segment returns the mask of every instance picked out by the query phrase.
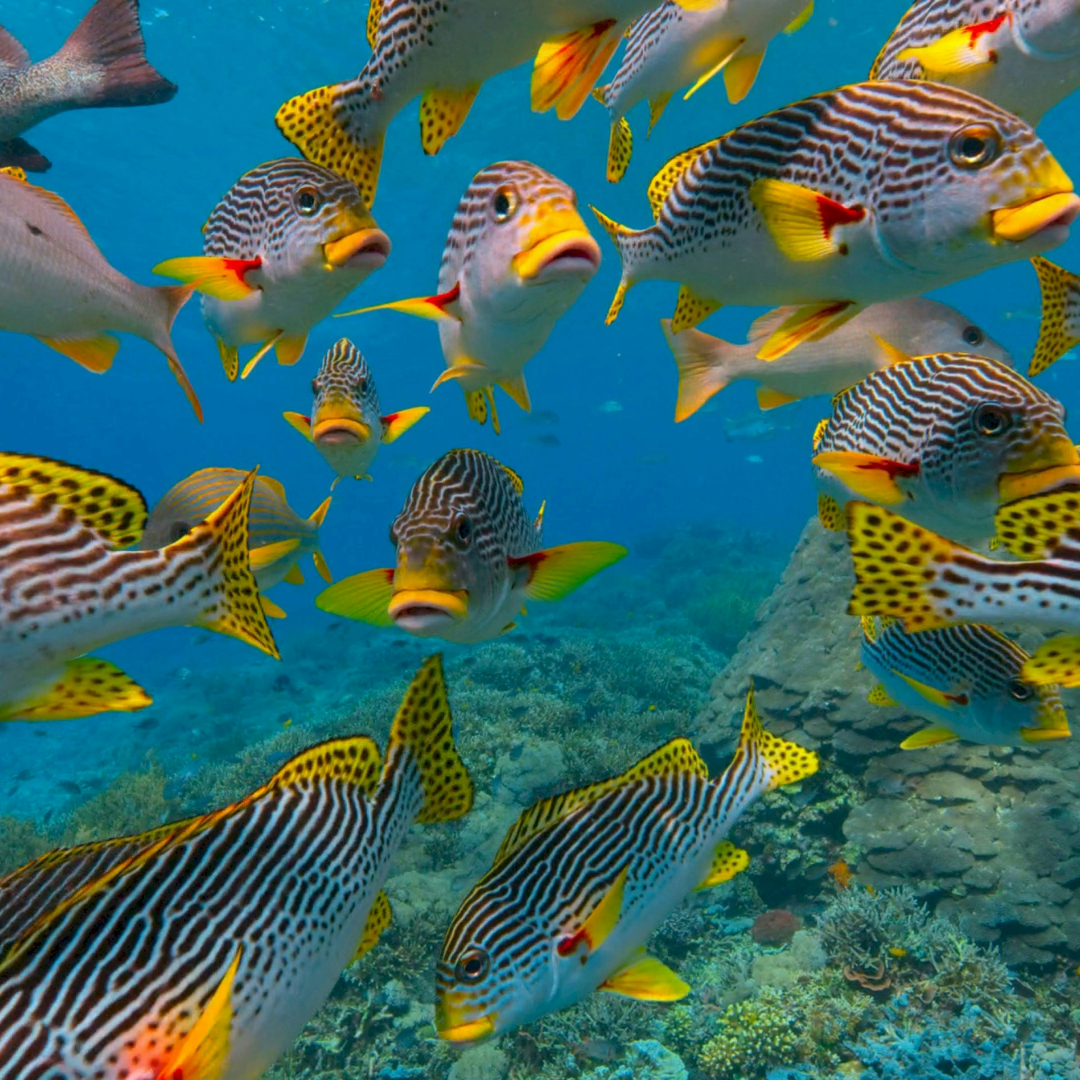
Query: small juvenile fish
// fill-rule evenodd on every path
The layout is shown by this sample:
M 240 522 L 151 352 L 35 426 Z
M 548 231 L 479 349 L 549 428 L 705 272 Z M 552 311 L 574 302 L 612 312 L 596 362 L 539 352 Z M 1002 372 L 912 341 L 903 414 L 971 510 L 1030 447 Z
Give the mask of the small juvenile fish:
M 714 781 L 688 739 L 674 739 L 618 777 L 547 799 L 524 811 L 502 842 L 494 864 L 463 901 L 447 932 L 436 972 L 436 1026 L 442 1038 L 461 1044 L 500 1034 L 581 1001 L 598 988 L 644 1000 L 671 1001 L 683 997 L 691 988 L 675 973 L 643 950 L 648 936 L 692 891 L 721 883 L 747 867 L 748 855 L 724 839 L 740 816 L 764 792 L 802 779 L 818 771 L 818 755 L 764 731 L 749 691 L 739 742 L 730 766 Z
M 675 0 L 666 0 L 658 7 L 643 16 L 631 27 L 621 65 L 611 83 L 595 90 L 592 95 L 608 109 L 612 125 L 607 164 L 607 180 L 620 182 L 631 159 L 633 143 L 627 115 L 640 101 L 648 100 L 650 108 L 649 135 L 676 91 L 689 85 L 684 101 L 722 71 L 729 101 L 733 104 L 743 101 L 755 82 L 769 42 L 780 32 L 794 33 L 812 16 L 814 0 L 715 0 L 698 10 L 687 10 Z
M 152 703 L 148 694 L 113 664 L 85 654 L 120 640 L 167 626 L 199 626 L 238 638 L 278 659 L 275 643 L 258 604 L 256 585 L 246 562 L 248 508 L 255 474 L 236 473 L 236 481 L 195 522 L 165 542 L 136 551 L 116 550 L 140 540 L 147 517 L 142 494 L 113 477 L 46 458 L 0 452 L 0 720 L 58 720 L 140 709 Z
M 673 158 L 653 180 L 648 191 L 657 224 L 640 231 L 629 230 L 595 211 L 619 252 L 624 272 L 606 321 L 614 321 L 631 286 L 643 280 L 674 280 L 682 285 L 671 328 L 673 334 L 694 326 L 724 304 L 794 305 L 796 310 L 760 344 L 758 359 L 775 360 L 803 342 L 823 338 L 869 304 L 913 296 L 1062 244 L 1080 207 L 1071 181 L 1028 124 L 975 96 L 949 86 L 916 82 L 870 82 L 843 87 L 787 106 Z
M 0 330 L 30 335 L 97 374 L 109 370 L 120 343 L 107 330 L 133 333 L 159 348 L 200 420 L 203 410 L 176 353 L 169 333 L 176 314 L 191 295 L 191 286 L 147 287 L 134 283 L 107 262 L 72 209 L 59 196 L 27 182 L 22 170 L 0 169 Z
M 1028 373 L 1032 377 L 1042 372 L 1080 342 L 1080 277 L 1042 257 L 1035 257 L 1031 261 L 1037 273 L 1040 285 L 1042 302 L 1040 330 Z
M 397 552 L 397 568 L 377 569 L 343 579 L 320 594 L 315 603 L 324 611 L 380 626 L 395 625 L 417 637 L 436 637 L 463 644 L 490 640 L 512 629 L 527 600 L 552 601 L 563 598 L 599 571 L 623 558 L 627 549 L 614 543 L 585 541 L 542 549 L 543 506 L 534 523 L 526 514 L 522 500 L 523 483 L 517 475 L 484 452 L 466 449 L 450 451 L 426 470 L 413 487 L 389 534 Z
M 296 585 L 303 584 L 304 578 L 299 563 L 304 556 L 311 555 L 319 574 L 329 583 L 333 578 L 319 548 L 319 531 L 331 501 L 329 497 L 306 519 L 300 517 L 288 504 L 284 487 L 277 480 L 260 475 L 255 478 L 248 524 L 250 566 L 261 594 L 283 581 Z M 246 475 L 242 470 L 227 468 L 207 468 L 196 472 L 173 486 L 154 507 L 149 516 L 140 546 L 150 548 L 170 543 L 204 518 Z M 265 595 L 259 595 L 263 609 L 269 616 L 283 618 L 286 613 Z
M 896 362 L 896 350 L 911 357 L 938 353 L 973 352 L 1015 367 L 1011 354 L 976 324 L 952 307 L 921 297 L 870 305 L 822 341 L 806 341 L 778 360 L 767 363 L 756 358 L 760 343 L 796 311 L 792 306 L 765 313 L 751 325 L 746 345 L 729 342 L 692 328 L 673 335 L 669 319 L 661 322 L 680 375 L 675 413 L 676 423 L 687 419 L 719 391 L 736 380 L 758 381 L 757 398 L 761 409 L 771 409 L 809 396 L 836 394 L 874 373 Z
M 1080 87 L 1080 7 L 1069 0 L 916 0 L 902 18 L 879 54 L 870 73 L 871 80 L 922 79 L 958 86 L 990 101 L 1036 125 L 1048 110 Z
M 374 271 L 382 267 L 391 251 L 390 239 L 377 226 L 354 185 L 322 167 L 293 157 L 269 161 L 243 175 L 227 192 L 204 225 L 203 255 L 170 259 L 156 266 L 154 272 L 190 283 L 201 292 L 204 321 L 216 341 L 227 377 L 234 382 L 239 372 L 239 346 L 258 343 L 260 347 L 244 367 L 244 379 L 272 347 L 280 364 L 294 365 L 302 356 L 310 331 Z
M 434 154 L 460 130 L 484 81 L 535 58 L 531 88 L 532 106 L 537 112 L 554 108 L 560 119 L 571 118 L 585 101 L 631 22 L 648 10 L 655 0 L 515 0 L 512 9 L 493 5 L 490 0 L 452 0 L 434 5 L 424 0 L 371 0 L 366 31 L 373 53 L 355 79 L 312 90 L 283 103 L 275 118 L 279 131 L 307 157 L 354 181 L 371 207 L 376 194 L 386 132 L 395 115 L 420 96 L 420 135 L 424 153 Z M 713 0 L 677 0 L 690 10 L 710 6 Z
M 544 345 L 559 319 L 576 301 L 601 264 L 600 250 L 578 213 L 576 195 L 570 187 L 546 171 L 528 162 L 510 161 L 493 163 L 475 176 L 458 205 L 444 249 L 438 280 L 438 295 L 379 305 L 348 314 L 391 309 L 437 321 L 447 368 L 434 385 L 454 379 L 463 390 L 470 416 L 483 425 L 490 412 L 496 434 L 500 430 L 492 389 L 497 384 L 527 413 L 532 408 L 522 369 Z
M 958 739 L 994 746 L 1015 746 L 1071 736 L 1058 685 L 1031 686 L 1020 675 L 1030 655 L 994 628 L 976 623 L 907 634 L 895 620 L 864 617 L 861 658 L 866 668 L 880 681 L 868 698 L 874 705 L 903 705 L 932 724 L 902 741 L 901 749 L 916 749 Z
M 414 824 L 453 820 L 467 813 L 472 801 L 472 784 L 453 743 L 451 717 L 438 656 L 427 659 L 409 688 L 391 728 L 384 765 L 374 740 L 358 735 L 319 743 L 290 760 L 264 785 L 233 805 L 138 835 L 52 852 L 0 879 L 0 1051 L 4 1080 L 98 1078 L 106 1080 L 250 1080 L 263 1074 L 322 1006 L 346 965 L 375 946 L 392 915 L 383 887 L 389 864 Z
M 138 0 L 97 0 L 58 52 L 45 60 L 33 63 L 24 47 L 4 28 L 0 26 L 0 166 L 11 166 L 34 172 L 46 171 L 52 163 L 21 137 L 29 129 L 58 113 L 80 108 L 151 105 L 166 102 L 177 93 L 177 86 L 161 76 L 146 60 L 144 41 L 138 15 Z
M 316 447 L 337 475 L 332 488 L 344 477 L 364 479 L 381 445 L 394 441 L 431 410 L 426 407 L 418 407 L 382 416 L 374 378 L 360 350 L 348 339 L 342 338 L 325 354 L 319 371 L 311 385 L 315 396 L 310 417 L 290 411 L 283 414 L 285 419 Z
M 971 542 L 988 540 L 996 534 L 995 514 L 1001 504 L 1080 479 L 1080 457 L 1064 426 L 1065 410 L 1060 402 L 1002 363 L 979 356 L 954 353 L 903 359 L 875 373 L 834 399 L 833 413 L 815 432 L 813 461 L 819 492 L 819 514 L 825 527 L 843 531 L 847 525 L 843 508 L 854 498 L 900 508 L 913 521 L 956 540 Z

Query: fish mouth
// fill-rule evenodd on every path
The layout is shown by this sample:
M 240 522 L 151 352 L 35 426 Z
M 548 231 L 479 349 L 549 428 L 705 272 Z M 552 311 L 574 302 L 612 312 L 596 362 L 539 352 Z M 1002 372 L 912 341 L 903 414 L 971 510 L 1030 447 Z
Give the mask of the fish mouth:
M 1007 472 L 999 477 L 999 497 L 1004 502 L 1010 502 L 1029 496 L 1043 493 L 1065 485 L 1080 483 L 1080 453 L 1067 438 L 1061 437 L 1054 440 L 1042 450 L 1017 463 L 1027 465 L 1026 469 Z
M 601 255 L 598 243 L 586 230 L 580 228 L 561 231 L 549 236 L 517 254 L 511 263 L 521 279 L 530 284 L 541 284 L 556 278 L 575 276 L 588 282 L 600 267 Z
M 388 614 L 397 626 L 412 632 L 436 630 L 440 627 L 466 618 L 468 613 L 468 591 L 462 590 L 413 589 L 394 592 L 388 608 Z
M 355 231 L 337 240 L 326 243 L 323 250 L 326 263 L 330 268 L 373 271 L 382 267 L 391 253 L 391 243 L 389 237 L 381 230 L 374 227 Z
M 1041 196 L 1020 205 L 995 210 L 990 214 L 993 239 L 1018 243 L 1054 228 L 1068 229 L 1080 213 L 1080 197 L 1070 191 Z
M 365 444 L 369 439 L 372 432 L 367 424 L 345 417 L 332 417 L 314 423 L 312 430 L 312 438 L 314 442 L 332 445 Z
M 478 1019 L 448 1027 L 439 1028 L 439 1034 L 442 1039 L 454 1043 L 462 1043 L 475 1042 L 489 1037 L 495 1033 L 495 1022 L 488 1016 L 483 1016 Z

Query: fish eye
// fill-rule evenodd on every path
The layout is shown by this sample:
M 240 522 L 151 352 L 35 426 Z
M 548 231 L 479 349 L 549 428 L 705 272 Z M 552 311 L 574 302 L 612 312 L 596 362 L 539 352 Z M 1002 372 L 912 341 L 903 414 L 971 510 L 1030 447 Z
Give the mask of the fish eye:
M 964 127 L 952 136 L 949 146 L 949 155 L 954 164 L 963 169 L 979 169 L 993 162 L 1000 153 L 1001 141 L 996 131 L 986 124 L 975 124 Z
M 498 223 L 503 223 L 509 220 L 514 214 L 518 205 L 518 197 L 516 192 L 511 188 L 504 187 L 499 189 L 493 197 L 492 206 L 495 219 Z
M 473 949 L 468 952 L 460 959 L 455 968 L 455 974 L 458 981 L 468 984 L 474 984 L 480 981 L 488 973 L 490 962 L 487 952 L 481 949 Z
M 985 339 L 985 335 L 978 326 L 971 324 L 964 328 L 961 335 L 964 342 L 969 346 L 976 347 L 982 345 Z
M 318 210 L 322 202 L 319 192 L 314 187 L 302 187 L 295 193 L 294 200 L 298 212 L 303 216 L 310 216 Z
M 1011 424 L 1011 416 L 1004 406 L 990 401 L 979 406 L 975 412 L 973 420 L 975 430 L 981 434 L 992 438 L 999 436 L 1005 432 Z
M 362 377 L 358 380 L 357 387 L 358 391 L 361 395 L 366 394 L 368 387 L 368 381 L 367 377 Z
M 455 539 L 464 546 L 468 546 L 471 541 L 472 535 L 472 527 L 471 523 L 467 517 L 463 515 L 459 515 L 456 519 L 452 527 L 452 532 Z
M 1008 688 L 1008 692 L 1016 701 L 1021 702 L 1027 701 L 1031 699 L 1034 693 L 1033 687 L 1017 679 L 1010 681 Z

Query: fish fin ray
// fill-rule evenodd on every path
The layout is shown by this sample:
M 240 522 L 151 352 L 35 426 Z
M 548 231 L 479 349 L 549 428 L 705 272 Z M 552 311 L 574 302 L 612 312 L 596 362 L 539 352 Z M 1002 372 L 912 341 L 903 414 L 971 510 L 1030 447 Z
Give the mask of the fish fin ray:
M 525 595 L 535 601 L 553 601 L 561 599 L 577 589 L 595 574 L 621 560 L 628 552 L 622 545 L 601 541 L 583 541 L 540 550 L 530 555 L 507 560 L 512 568 L 527 566 L 530 570 Z
M 431 411 L 429 407 L 415 407 L 399 411 L 380 418 L 383 429 L 382 442 L 388 444 L 395 441 Z
M 448 140 L 459 132 L 466 119 L 480 89 L 479 83 L 460 90 L 447 88 L 430 89 L 423 94 L 420 105 L 421 144 L 425 154 L 436 155 Z
M 389 899 L 384 891 L 380 890 L 376 895 L 365 923 L 360 941 L 351 962 L 356 962 L 377 945 L 382 934 L 390 925 L 392 921 L 392 909 Z
M 144 689 L 112 662 L 88 655 L 67 662 L 61 674 L 49 687 L 17 702 L 0 706 L 0 720 L 19 720 L 39 722 L 82 718 L 108 712 L 133 712 L 147 707 L 154 702 Z
M 388 627 L 395 625 L 387 612 L 393 593 L 394 570 L 390 569 L 375 569 L 342 579 L 323 591 L 316 599 L 316 606 L 321 610 L 375 626 Z
M 542 44 L 535 58 L 531 84 L 531 102 L 533 111 L 544 112 L 554 107 L 558 118 L 564 120 L 572 118 L 584 103 L 622 39 L 622 26 L 614 19 L 608 19 L 562 35 Z
M 1034 377 L 1049 368 L 1054 362 L 1080 342 L 1080 277 L 1037 255 L 1031 261 L 1038 277 L 1041 293 L 1041 319 L 1038 339 L 1028 370 L 1029 377 Z
M 716 848 L 710 868 L 704 879 L 696 886 L 695 891 L 706 889 L 733 879 L 737 874 L 746 870 L 749 864 L 749 853 L 724 839 Z

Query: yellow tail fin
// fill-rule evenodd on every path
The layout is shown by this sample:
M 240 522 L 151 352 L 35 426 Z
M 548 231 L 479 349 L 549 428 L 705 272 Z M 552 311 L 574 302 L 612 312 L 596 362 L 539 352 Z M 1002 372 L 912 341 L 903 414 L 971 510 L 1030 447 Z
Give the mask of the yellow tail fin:
M 796 782 L 816 773 L 819 767 L 819 759 L 815 752 L 774 735 L 764 729 L 756 708 L 753 685 L 748 691 L 739 743 L 729 771 L 737 770 L 743 760 L 748 756 L 760 758 L 760 769 L 747 771 L 745 782 L 753 786 L 760 785 L 761 790 L 770 790 Z
M 1032 377 L 1044 371 L 1065 353 L 1080 342 L 1080 277 L 1067 271 L 1041 256 L 1031 259 L 1039 279 L 1042 301 L 1042 315 L 1038 340 L 1029 366 L 1028 375 Z

